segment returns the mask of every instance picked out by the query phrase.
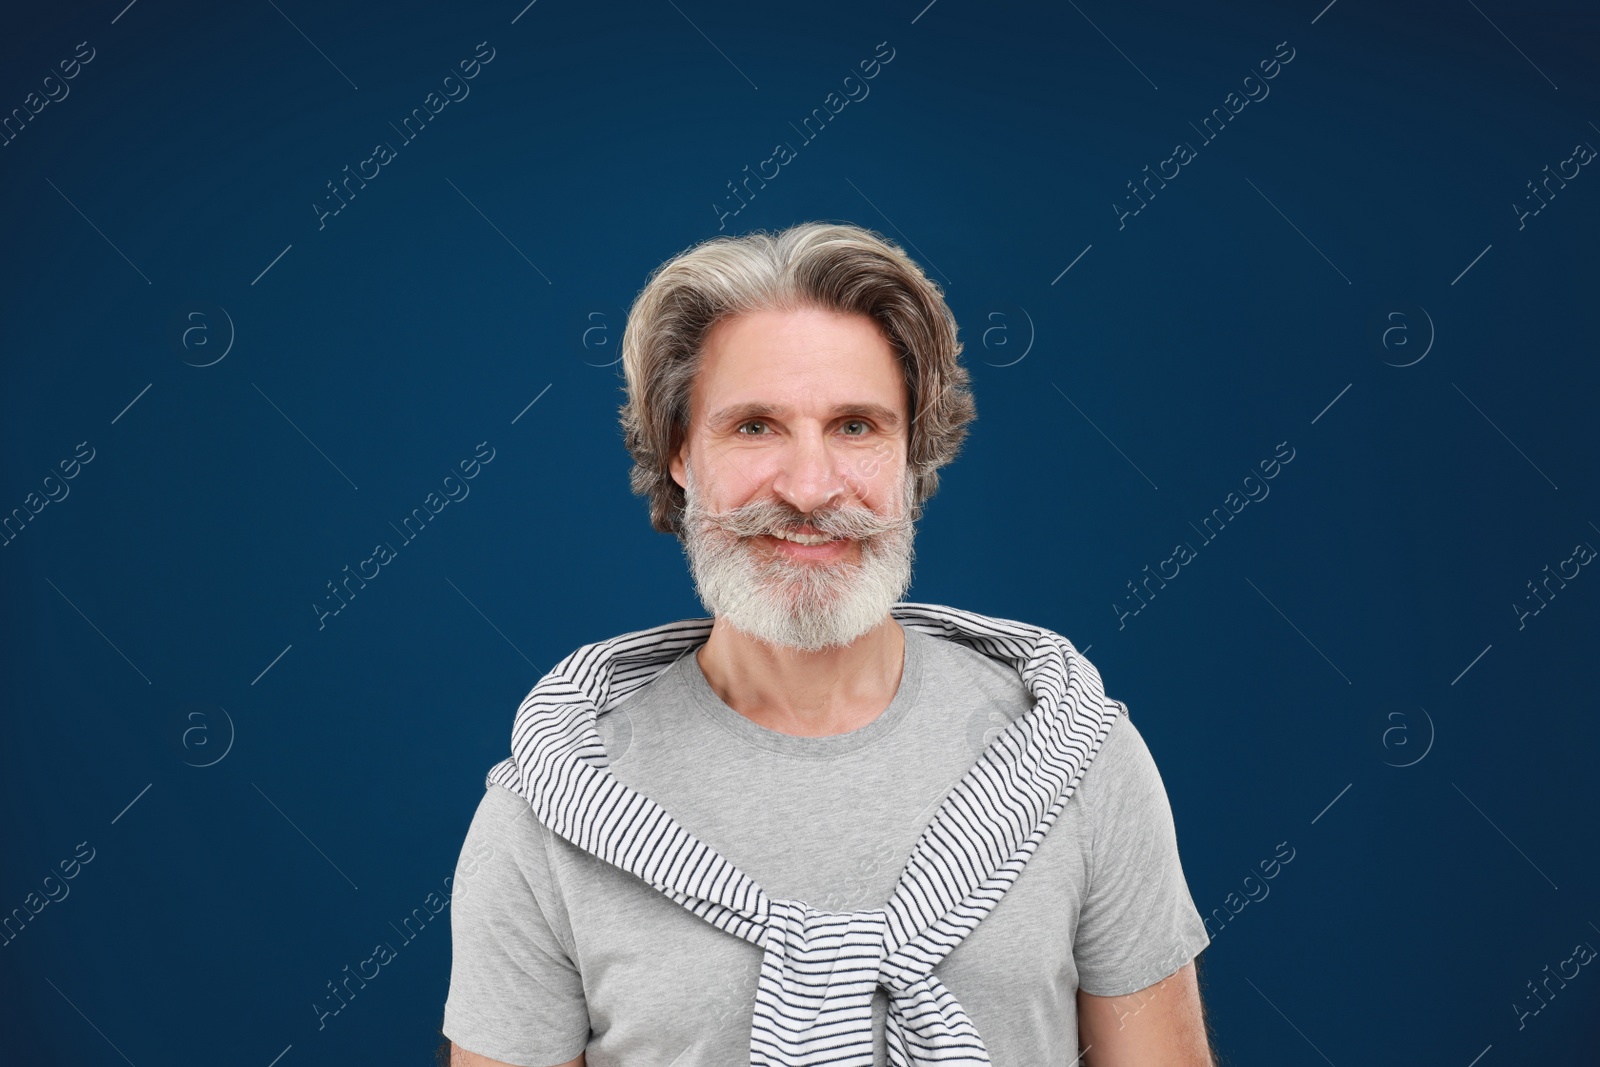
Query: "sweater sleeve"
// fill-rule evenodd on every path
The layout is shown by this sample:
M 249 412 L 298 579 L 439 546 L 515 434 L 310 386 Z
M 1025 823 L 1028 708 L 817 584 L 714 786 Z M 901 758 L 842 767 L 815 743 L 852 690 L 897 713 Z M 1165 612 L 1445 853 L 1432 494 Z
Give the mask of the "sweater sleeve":
M 1088 886 L 1080 914 L 1074 952 L 1081 991 L 1098 996 L 1120 996 L 1143 989 L 1174 973 L 1210 943 L 1187 886 L 1178 852 L 1174 820 L 1160 774 L 1139 730 L 1123 715 L 1079 783 L 1092 833 L 1092 854 Z
M 490 785 L 476 811 L 458 859 L 451 901 L 452 963 L 442 1031 L 461 1048 L 518 1067 L 548 1067 L 570 1061 L 585 1049 L 590 1031 L 585 995 L 556 885 L 551 875 L 547 837 L 549 833 L 521 797 L 500 785 Z

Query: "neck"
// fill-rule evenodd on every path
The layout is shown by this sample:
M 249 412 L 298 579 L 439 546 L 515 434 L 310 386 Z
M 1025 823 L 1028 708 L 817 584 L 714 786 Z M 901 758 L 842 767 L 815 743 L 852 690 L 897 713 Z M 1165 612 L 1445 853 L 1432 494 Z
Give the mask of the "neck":
M 776 732 L 797 736 L 827 736 L 853 731 L 875 720 L 889 705 L 898 691 L 904 664 L 904 633 L 899 623 L 887 614 L 880 624 L 848 645 L 810 652 L 772 646 L 744 633 L 718 617 L 706 642 L 696 653 L 698 663 L 711 688 L 725 704 L 759 725 Z

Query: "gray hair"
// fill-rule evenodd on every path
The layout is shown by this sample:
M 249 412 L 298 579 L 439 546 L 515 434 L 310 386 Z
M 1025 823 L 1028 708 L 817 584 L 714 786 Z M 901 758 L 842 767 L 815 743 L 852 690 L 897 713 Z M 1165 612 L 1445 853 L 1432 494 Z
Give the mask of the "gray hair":
M 684 490 L 671 478 L 670 464 L 688 433 L 691 390 L 708 332 L 723 319 L 759 310 L 791 311 L 811 308 L 871 317 L 884 332 L 901 364 L 911 400 L 908 464 L 916 510 L 938 489 L 938 469 L 954 459 L 976 414 L 967 371 L 961 364 L 956 322 L 941 290 L 901 248 L 874 231 L 850 224 L 809 222 L 772 234 L 763 231 L 711 238 L 666 261 L 653 272 L 631 307 L 621 343 L 627 401 L 619 410 L 625 445 L 635 461 L 630 476 L 633 493 L 648 497 L 654 530 L 681 535 Z

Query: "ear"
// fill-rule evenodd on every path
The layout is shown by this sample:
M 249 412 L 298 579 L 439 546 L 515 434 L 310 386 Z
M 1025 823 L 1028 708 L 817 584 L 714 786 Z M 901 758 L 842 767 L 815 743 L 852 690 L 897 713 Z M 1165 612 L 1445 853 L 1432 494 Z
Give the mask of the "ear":
M 669 471 L 674 481 L 678 484 L 680 488 L 687 489 L 687 474 L 686 465 L 688 457 L 688 439 L 686 434 L 677 451 L 669 463 Z

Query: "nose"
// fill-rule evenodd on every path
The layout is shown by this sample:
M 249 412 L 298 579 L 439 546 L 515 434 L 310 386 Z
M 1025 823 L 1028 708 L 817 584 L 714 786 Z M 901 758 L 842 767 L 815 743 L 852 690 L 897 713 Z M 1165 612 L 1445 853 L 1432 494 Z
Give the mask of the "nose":
M 843 460 L 830 449 L 820 426 L 796 431 L 787 448 L 773 486 L 774 492 L 801 513 L 808 514 L 819 508 L 840 503 L 850 495 L 850 488 L 841 468 Z

